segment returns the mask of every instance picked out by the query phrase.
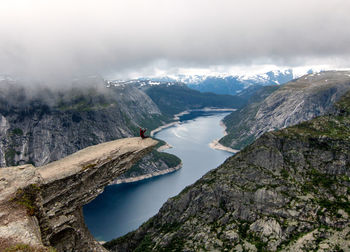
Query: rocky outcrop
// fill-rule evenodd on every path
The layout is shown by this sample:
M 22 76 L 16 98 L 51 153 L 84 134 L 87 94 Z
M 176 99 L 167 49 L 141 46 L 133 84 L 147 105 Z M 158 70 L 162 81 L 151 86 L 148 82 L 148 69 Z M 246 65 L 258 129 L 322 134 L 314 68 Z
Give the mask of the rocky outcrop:
M 193 185 L 186 188 L 177 196 L 168 200 L 156 215 L 135 231 L 104 245 L 112 251 L 311 251 L 350 251 L 349 227 L 350 223 L 350 141 L 350 95 L 346 95 L 336 106 L 337 114 L 320 117 L 298 125 L 278 131 L 265 133 L 257 141 L 223 163 L 220 167 L 211 171 Z
M 180 164 L 174 167 L 167 167 L 169 166 L 163 164 L 160 169 L 155 164 L 151 164 L 153 165 L 153 169 L 150 169 L 150 171 L 146 173 L 143 173 L 143 175 L 139 175 L 139 174 L 131 176 L 121 176 L 116 179 L 113 183 L 114 184 L 132 183 L 135 182 L 140 181 L 151 178 L 167 174 L 172 173 L 178 170 L 182 167 L 182 163 L 180 163 Z M 147 167 L 148 169 L 150 168 L 148 167 Z
M 52 246 L 59 251 L 106 251 L 93 238 L 85 226 L 82 213 L 82 206 L 88 203 L 103 191 L 104 187 L 110 183 L 118 176 L 127 170 L 138 160 L 152 150 L 158 142 L 152 139 L 128 138 L 88 147 L 62 159 L 41 167 L 36 168 L 31 165 L 25 165 L 0 169 L 0 186 L 1 190 L 0 199 L 0 244 L 25 244 L 40 248 Z
M 165 149 L 169 148 L 168 144 L 161 140 L 159 140 L 158 144 L 152 152 L 148 155 L 143 158 L 133 166 L 126 172 L 117 178 L 114 182 L 116 184 L 126 183 L 138 181 L 149 178 L 162 175 L 176 171 L 182 167 L 181 159 L 174 155 L 160 151 L 164 148 Z
M 83 82 L 73 83 L 76 88 L 60 90 L 56 90 L 44 88 L 33 91 L 22 87 L 20 83 L 8 83 L 4 80 L 0 82 L 0 166 L 5 167 L 30 163 L 36 166 L 41 166 L 64 157 L 89 146 L 116 139 L 138 135 L 138 124 L 144 127 L 159 126 L 162 122 L 163 118 L 158 108 L 146 94 L 133 86 L 114 86 L 97 77 L 88 83 Z
M 252 101 L 245 107 L 231 114 L 224 119 L 228 135 L 219 140 L 221 144 L 237 149 L 241 149 L 251 143 L 264 133 L 269 131 L 284 128 L 308 120 L 317 116 L 324 115 L 332 111 L 334 103 L 344 94 L 350 89 L 350 72 L 340 71 L 330 71 L 307 75 L 286 84 L 262 100 Z M 261 93 L 262 97 L 264 97 L 264 93 Z

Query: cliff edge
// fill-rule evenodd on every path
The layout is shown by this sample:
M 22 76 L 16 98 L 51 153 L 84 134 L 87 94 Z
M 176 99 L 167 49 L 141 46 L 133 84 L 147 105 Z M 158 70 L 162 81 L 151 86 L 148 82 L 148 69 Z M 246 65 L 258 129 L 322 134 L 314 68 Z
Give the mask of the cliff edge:
M 149 251 L 350 251 L 350 245 L 350 94 L 346 93 L 334 106 L 334 113 L 311 120 L 282 130 L 265 133 L 257 140 L 234 156 L 227 159 L 221 166 L 209 172 L 194 184 L 186 188 L 178 195 L 168 200 L 157 214 L 136 230 L 103 245 L 111 251 Z
M 37 168 L 31 165 L 25 165 L 0 169 L 0 250 L 15 246 L 28 246 L 39 251 L 45 251 L 52 247 L 59 251 L 106 251 L 91 235 L 85 225 L 82 213 L 82 206 L 88 203 L 103 191 L 105 186 L 112 182 L 115 178 L 127 170 L 138 160 L 152 150 L 157 143 L 154 139 L 127 138 L 88 147 L 62 159 Z
M 284 128 L 309 120 L 318 116 L 326 115 L 333 112 L 334 105 L 350 88 L 350 71 L 326 71 L 324 72 L 316 73 L 303 76 L 284 85 L 277 89 L 273 87 L 265 87 L 254 95 L 246 106 L 225 117 L 223 121 L 227 128 L 227 135 L 220 139 L 220 143 L 234 149 L 241 149 L 250 144 L 266 132 Z

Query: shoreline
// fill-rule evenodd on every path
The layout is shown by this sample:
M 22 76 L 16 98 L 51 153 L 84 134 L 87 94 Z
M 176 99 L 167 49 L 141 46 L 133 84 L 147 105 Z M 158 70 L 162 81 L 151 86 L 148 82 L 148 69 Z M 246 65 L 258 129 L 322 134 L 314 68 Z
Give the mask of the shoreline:
M 239 152 L 239 150 L 233 149 L 229 147 L 227 147 L 219 143 L 219 139 L 217 139 L 213 140 L 210 144 L 209 142 L 209 147 L 213 149 L 225 151 L 235 154 L 238 152 Z
M 221 139 L 216 139 L 209 143 L 209 147 L 213 149 L 221 150 L 236 154 L 240 150 L 233 149 L 229 147 L 227 147 L 219 143 L 219 140 Z M 223 128 L 224 132 L 224 136 L 228 135 L 227 134 L 226 129 L 226 125 L 222 122 L 224 121 L 220 121 L 220 126 Z
M 150 132 L 150 137 L 153 137 L 154 135 L 155 134 L 162 130 L 175 125 L 179 123 L 178 121 L 174 121 L 176 122 L 172 122 L 161 126 L 155 129 Z
M 131 178 L 118 179 L 112 182 L 110 185 L 118 184 L 131 183 L 167 174 L 174 172 L 178 170 L 182 167 L 182 161 L 178 166 L 160 171 L 155 172 Z M 212 108 L 208 107 L 208 108 L 188 110 L 184 111 L 174 115 L 173 120 L 176 121 L 161 126 L 155 129 L 150 132 L 150 136 L 152 137 L 158 132 L 169 127 L 171 127 L 180 123 L 180 117 L 183 115 L 188 114 L 193 111 L 219 111 L 217 112 L 224 111 L 235 111 L 238 109 L 228 108 Z M 210 148 L 214 149 L 221 150 L 233 153 L 236 153 L 240 150 L 235 150 L 231 148 L 224 146 L 218 142 L 219 138 L 209 143 Z M 156 150 L 160 152 L 174 147 L 170 145 L 170 144 L 166 143 L 160 147 Z M 219 125 L 224 128 L 224 135 L 227 135 L 226 127 L 221 120 Z
M 160 126 L 159 127 L 155 129 L 150 132 L 150 136 L 153 137 L 154 135 L 155 134 L 162 130 L 167 128 L 178 124 L 180 119 L 180 116 L 190 113 L 191 112 L 187 110 L 182 112 L 181 112 L 177 114 L 175 114 L 173 118 L 174 122 L 173 122 Z
M 173 120 L 175 120 L 175 121 L 161 126 L 155 129 L 150 132 L 150 136 L 153 137 L 154 135 L 155 134 L 162 130 L 175 125 L 179 123 L 180 117 L 181 116 L 187 114 L 188 114 L 193 111 L 208 111 L 206 112 L 216 111 L 220 112 L 221 111 L 235 111 L 238 109 L 230 108 L 216 108 L 206 107 L 208 108 L 198 109 L 186 110 L 174 115 Z
M 119 179 L 116 180 L 111 183 L 110 185 L 123 184 L 127 183 L 131 183 L 147 179 L 163 175 L 171 173 L 176 171 L 182 168 L 182 161 L 180 164 L 175 167 L 147 174 L 131 178 Z
M 169 145 L 171 144 L 165 143 L 165 144 L 161 146 L 156 150 L 159 152 L 161 152 L 165 150 L 173 148 L 173 146 Z

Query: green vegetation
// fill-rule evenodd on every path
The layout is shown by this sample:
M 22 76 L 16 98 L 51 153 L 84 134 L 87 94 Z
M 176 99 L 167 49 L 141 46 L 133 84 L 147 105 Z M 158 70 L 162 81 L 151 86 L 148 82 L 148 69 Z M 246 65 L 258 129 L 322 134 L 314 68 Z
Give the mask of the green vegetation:
M 338 199 L 334 201 L 330 201 L 329 199 L 322 199 L 318 201 L 318 202 L 320 206 L 326 208 L 332 215 L 336 215 L 338 210 L 341 209 L 342 209 L 348 213 L 349 215 L 350 213 L 350 202 L 348 201 L 342 201 Z
M 156 161 L 160 160 L 164 161 L 169 168 L 173 168 L 177 166 L 181 163 L 181 159 L 176 156 L 175 155 L 164 152 L 153 151 L 152 154 L 153 154 L 153 158 L 152 161 L 154 162 L 158 162 Z
M 117 244 L 128 244 L 133 238 L 133 232 L 130 232 L 125 235 L 121 237 L 114 239 L 103 244 L 103 248 L 104 247 L 109 250 L 110 249 L 111 249 Z
M 254 135 L 243 136 L 239 136 L 239 133 L 237 132 L 235 133 L 229 134 L 220 139 L 220 141 L 219 142 L 225 146 L 230 146 L 234 149 L 240 150 L 241 149 L 242 149 L 253 142 L 254 142 L 255 138 Z M 237 143 L 231 146 L 231 143 L 232 139 L 237 139 L 238 141 Z
M 12 148 L 8 148 L 5 152 L 5 158 L 7 166 L 11 166 L 16 165 L 15 163 L 15 159 L 16 151 Z
M 328 174 L 324 174 L 313 168 L 309 171 L 307 171 L 305 175 L 306 175 L 305 180 L 302 185 L 301 185 L 304 192 L 307 193 L 311 192 L 316 193 L 322 188 L 329 193 L 334 194 L 334 190 L 332 188 L 333 185 L 337 185 L 337 181 L 336 177 Z
M 158 152 L 157 150 L 153 150 L 149 155 L 150 159 L 149 162 L 158 163 L 162 161 L 170 168 L 173 168 L 177 166 L 181 163 L 181 159 L 180 159 L 176 156 L 175 155 L 164 152 Z M 145 171 L 139 166 L 145 161 L 142 159 L 139 161 L 131 167 L 128 171 L 124 173 L 125 177 L 135 176 L 136 173 L 136 176 L 145 175 Z M 157 148 L 158 144 L 155 148 Z
M 350 192 L 348 169 L 348 159 L 350 148 L 349 142 L 350 136 L 350 116 L 344 112 L 348 103 L 342 100 L 343 105 L 338 107 L 340 113 L 319 117 L 307 122 L 275 132 L 266 133 L 259 141 L 247 147 L 238 154 L 228 159 L 217 169 L 211 171 L 192 185 L 187 187 L 178 195 L 172 198 L 153 219 L 153 223 L 163 223 L 156 225 L 143 225 L 141 231 L 144 237 L 136 237 L 141 233 L 132 233 L 124 244 L 134 242 L 132 246 L 138 246 L 145 251 L 160 251 L 164 250 L 173 251 L 182 251 L 185 244 L 205 250 L 203 240 L 191 238 L 200 232 L 209 232 L 208 236 L 215 235 L 222 243 L 218 246 L 218 250 L 223 251 L 231 247 L 225 244 L 229 242 L 223 232 L 228 229 L 238 233 L 237 243 L 243 244 L 248 242 L 256 247 L 257 251 L 268 251 L 268 242 L 277 242 L 277 251 L 286 250 L 302 237 L 314 231 L 314 239 L 309 242 L 315 248 L 334 231 L 342 231 L 348 224 L 349 219 L 341 210 L 350 215 L 350 204 L 348 196 Z M 273 235 L 264 237 L 261 232 L 249 227 L 260 218 L 273 219 L 280 224 L 282 234 L 277 236 Z M 224 216 L 210 218 L 213 211 L 226 213 Z M 266 188 L 261 195 L 264 202 L 260 202 L 260 194 L 254 194 L 258 188 Z M 279 153 L 276 162 L 274 156 L 275 152 Z M 196 219 L 195 225 L 191 223 L 191 218 Z M 255 160 L 262 161 L 261 167 Z M 236 214 L 241 210 L 244 214 Z M 350 95 L 348 101 L 350 105 Z
M 4 252 L 57 252 L 57 250 L 56 249 L 51 247 L 47 248 L 39 248 L 31 246 L 27 244 L 23 244 L 22 243 L 18 244 L 15 244 L 11 246 L 4 249 Z
M 151 248 L 153 248 L 154 244 L 150 235 L 146 235 L 142 240 L 140 244 L 138 246 L 134 251 L 135 252 L 142 252 L 155 251 Z
M 317 170 L 313 168 L 309 173 L 308 171 L 308 175 L 311 176 L 311 181 L 313 184 L 314 185 L 321 186 L 328 189 L 331 189 L 331 186 L 337 182 L 335 175 L 334 177 L 328 174 L 323 174 Z
M 305 137 L 309 139 L 311 137 L 317 138 L 322 137 L 327 137 L 333 139 L 346 139 L 350 137 L 350 118 L 343 116 L 322 116 L 299 124 L 280 131 L 276 132 L 276 135 L 283 135 L 289 137 Z
M 294 243 L 296 241 L 300 238 L 307 234 L 309 232 L 297 232 L 293 233 L 287 240 L 285 240 L 279 244 L 278 249 L 277 251 L 281 251 L 284 248 L 290 244 Z
M 107 93 L 102 93 L 96 88 L 91 87 L 86 89 L 80 88 L 73 88 L 70 90 L 63 93 L 56 94 L 58 97 L 54 99 L 57 100 L 56 104 L 54 107 L 60 111 L 64 111 L 75 110 L 80 112 L 85 111 L 89 111 L 105 109 L 111 106 L 116 106 L 117 103 L 111 92 Z
M 22 129 L 18 128 L 16 128 L 12 130 L 12 134 L 15 135 L 23 135 L 23 133 Z
M 26 208 L 27 212 L 28 215 L 32 216 L 38 213 L 38 207 L 36 204 L 36 200 L 40 192 L 40 188 L 37 184 L 32 184 L 23 189 L 18 189 L 15 196 L 12 200 L 18 204 L 23 206 Z
M 178 236 L 174 236 L 168 244 L 167 246 L 160 248 L 154 248 L 155 244 L 150 234 L 146 234 L 145 236 L 138 238 L 139 239 L 137 247 L 132 250 L 141 252 L 148 251 L 180 251 L 184 244 L 184 239 Z M 132 231 L 124 236 L 110 241 L 102 245 L 107 249 L 112 249 L 115 245 L 120 244 L 130 244 L 130 241 L 134 239 Z M 162 227 L 161 233 L 167 233 L 178 230 L 181 225 L 177 223 L 168 224 Z M 144 226 L 153 227 L 152 218 L 141 226 Z
M 163 233 L 170 233 L 176 231 L 178 231 L 181 226 L 181 223 L 177 222 L 172 222 L 174 223 L 167 223 L 163 225 L 160 227 L 160 231 Z
M 222 138 L 218 141 L 225 146 L 229 146 L 235 149 L 242 149 L 253 142 L 256 136 L 248 134 L 251 128 L 251 123 L 254 122 L 254 119 L 259 107 L 260 103 L 268 96 L 281 87 L 279 86 L 266 86 L 257 91 L 253 96 L 251 96 L 246 105 L 240 109 L 231 113 L 231 114 L 225 117 L 223 121 L 227 128 L 226 130 L 228 134 Z M 235 144 L 231 145 L 233 141 Z
M 338 140 L 339 139 L 343 139 L 345 140 L 350 138 L 350 118 L 348 115 L 350 112 L 350 92 L 348 92 L 334 105 L 338 111 L 340 115 L 333 115 L 321 116 L 313 119 L 288 128 L 286 129 L 275 132 L 276 135 L 282 135 L 288 137 L 293 137 L 304 138 L 309 141 L 313 138 L 326 138 Z
M 177 234 L 173 236 L 170 242 L 165 246 L 161 248 L 155 249 L 161 252 L 176 251 L 183 251 L 184 246 L 185 242 L 185 239 L 178 234 Z M 141 249 L 140 252 L 142 251 Z
M 251 235 L 248 239 L 248 241 L 249 241 L 253 244 L 254 244 L 257 249 L 258 252 L 265 252 L 270 251 L 267 248 L 268 242 L 265 242 L 261 240 L 258 236 Z
M 242 239 L 246 239 L 248 236 L 249 227 L 251 223 L 241 220 L 238 225 L 238 233 Z
M 64 100 L 62 99 L 58 101 L 57 108 L 58 110 L 65 111 L 69 110 L 86 111 L 97 110 L 104 109 L 117 103 L 108 99 L 103 95 L 101 94 L 93 94 L 95 95 L 89 94 L 79 94 L 75 96 L 74 96 L 69 100 Z
M 173 168 L 177 166 L 181 163 L 181 159 L 176 156 L 175 155 L 164 152 L 158 152 L 157 149 L 162 146 L 166 144 L 166 142 L 162 140 L 158 139 L 155 139 L 159 142 L 157 144 L 148 156 L 149 158 L 149 162 L 157 163 L 159 164 L 162 160 L 169 168 Z M 140 165 L 142 165 L 144 161 L 142 158 L 127 171 L 124 174 L 125 177 L 136 176 L 144 175 L 146 171 L 142 169 Z
M 132 236 L 133 232 L 130 232 L 125 235 L 121 237 L 114 239 L 103 244 L 103 248 L 104 247 L 107 249 L 111 249 L 117 244 L 121 244 L 128 243 L 128 241 L 132 239 Z
M 340 100 L 335 104 L 335 106 L 341 114 L 348 115 L 349 115 L 350 111 L 350 92 L 347 92 L 346 94 L 342 96 Z
M 172 121 L 172 119 L 170 116 L 166 115 L 158 114 L 153 114 L 155 115 L 150 115 L 150 116 L 144 119 L 137 123 L 140 125 L 144 128 L 147 128 L 147 132 L 148 134 L 153 130 L 166 123 L 168 123 Z
M 96 163 L 89 163 L 91 164 L 87 164 L 82 167 L 82 170 L 85 170 L 96 166 Z
M 288 179 L 289 175 L 289 173 L 284 167 L 281 171 L 281 175 L 284 179 Z
M 200 109 L 206 107 L 233 108 L 237 108 L 242 106 L 244 102 L 242 98 L 234 96 L 228 95 L 219 95 L 212 93 L 202 93 L 198 91 L 191 89 L 186 86 L 178 85 L 168 86 L 162 85 L 151 87 L 145 91 L 158 106 L 164 115 L 173 115 L 186 110 L 191 109 Z

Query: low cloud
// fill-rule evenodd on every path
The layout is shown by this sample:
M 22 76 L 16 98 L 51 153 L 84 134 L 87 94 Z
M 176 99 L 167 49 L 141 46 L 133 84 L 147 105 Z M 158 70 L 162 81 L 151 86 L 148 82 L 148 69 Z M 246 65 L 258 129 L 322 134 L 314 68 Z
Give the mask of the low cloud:
M 348 67 L 350 56 L 350 16 L 348 12 L 350 5 L 349 0 L 292 0 L 215 0 L 131 0 L 125 1 L 91 0 L 77 1 L 57 0 L 48 1 L 40 0 L 11 0 L 1 4 L 0 15 L 0 72 L 37 80 L 91 74 L 103 74 L 117 73 L 122 76 L 141 71 L 151 71 L 160 64 L 164 69 L 178 67 L 192 67 L 204 68 L 217 65 L 238 65 L 267 64 L 300 66 L 308 62 L 318 62 L 325 65 L 331 61 Z

